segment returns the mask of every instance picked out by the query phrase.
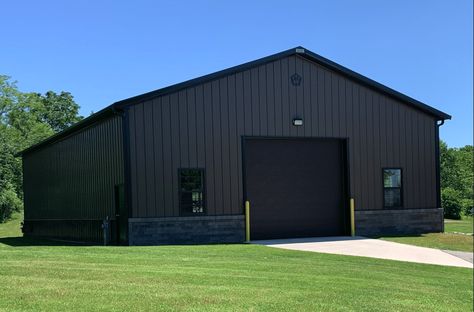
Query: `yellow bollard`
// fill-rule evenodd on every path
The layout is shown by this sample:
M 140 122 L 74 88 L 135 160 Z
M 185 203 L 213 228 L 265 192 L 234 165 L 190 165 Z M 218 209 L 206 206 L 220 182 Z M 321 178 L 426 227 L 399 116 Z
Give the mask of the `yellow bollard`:
M 354 200 L 353 198 L 350 198 L 350 213 L 351 231 L 351 236 L 355 236 L 355 215 L 354 211 L 355 207 Z
M 249 241 L 250 243 L 250 203 L 249 201 L 245 201 L 245 213 L 246 231 L 245 236 L 247 244 Z

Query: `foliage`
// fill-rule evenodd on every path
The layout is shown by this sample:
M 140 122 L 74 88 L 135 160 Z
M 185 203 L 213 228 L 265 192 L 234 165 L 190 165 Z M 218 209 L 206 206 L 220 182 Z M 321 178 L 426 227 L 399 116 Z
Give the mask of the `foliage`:
M 444 209 L 444 214 L 445 218 L 454 219 L 458 220 L 461 219 L 461 212 L 462 208 L 461 203 L 461 192 L 458 191 L 450 187 L 448 187 L 441 190 L 441 198 L 442 206 Z
M 449 187 L 454 189 L 458 189 L 462 188 L 459 177 L 460 173 L 459 164 L 456 162 L 455 149 L 449 148 L 445 142 L 440 141 L 440 180 L 442 188 Z
M 16 83 L 7 76 L 0 75 L 0 197 L 2 201 L 0 205 L 0 222 L 4 219 L 8 218 L 12 211 L 19 209 L 18 200 L 22 200 L 23 196 L 22 189 L 22 177 L 21 158 L 15 157 L 16 153 L 50 136 L 56 132 L 62 130 L 83 118 L 78 115 L 79 106 L 75 103 L 71 94 L 67 92 L 56 93 L 48 90 L 44 95 L 37 93 L 24 93 L 18 90 Z
M 473 178 L 474 164 L 473 160 L 474 154 L 474 150 L 472 145 L 468 145 L 461 148 L 449 148 L 445 142 L 440 141 L 440 169 L 442 196 L 442 205 L 445 210 L 445 216 L 449 218 L 451 213 L 458 215 L 457 211 L 461 212 L 468 215 L 473 207 L 473 196 L 474 176 Z M 458 196 L 455 200 L 452 196 Z M 448 208 L 443 205 L 450 205 Z
M 459 164 L 460 178 L 462 185 L 461 191 L 462 195 L 461 203 L 463 212 L 467 215 L 472 214 L 472 210 L 474 206 L 474 200 L 473 202 L 474 192 L 474 163 L 473 159 L 474 155 L 474 149 L 472 145 L 467 145 L 457 150 L 457 161 Z
M 14 189 L 10 183 L 6 183 L 1 192 L 0 193 L 0 223 L 6 220 L 10 217 L 13 212 L 17 212 L 21 210 L 23 206 L 21 199 L 19 199 Z
M 59 95 L 52 91 L 47 91 L 44 95 L 36 94 L 38 100 L 41 104 L 36 112 L 38 119 L 45 124 L 49 125 L 54 132 L 59 132 L 69 127 L 83 118 L 78 115 L 79 111 L 79 106 L 74 102 L 73 97 L 70 92 L 61 92 Z

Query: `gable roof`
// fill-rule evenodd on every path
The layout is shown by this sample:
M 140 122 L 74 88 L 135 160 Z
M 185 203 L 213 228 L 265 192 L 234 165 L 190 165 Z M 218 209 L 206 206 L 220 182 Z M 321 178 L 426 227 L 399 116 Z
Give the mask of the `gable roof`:
M 18 153 L 17 156 L 22 155 L 65 137 L 98 121 L 114 114 L 121 114 L 124 108 L 130 105 L 136 104 L 160 96 L 176 92 L 180 90 L 227 76 L 239 72 L 243 71 L 290 56 L 297 55 L 311 61 L 330 69 L 352 80 L 403 102 L 440 120 L 451 119 L 451 116 L 426 104 L 401 93 L 349 69 L 300 46 L 259 59 L 249 62 L 176 84 L 139 95 L 115 102 L 96 113 L 88 117 L 66 129 Z

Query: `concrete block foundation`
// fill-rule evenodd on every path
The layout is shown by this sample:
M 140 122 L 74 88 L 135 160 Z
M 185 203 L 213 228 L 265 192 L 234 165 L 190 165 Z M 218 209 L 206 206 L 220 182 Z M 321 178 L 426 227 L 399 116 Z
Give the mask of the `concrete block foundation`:
M 355 211 L 356 235 L 369 236 L 391 235 L 414 234 L 433 232 L 444 232 L 444 217 L 442 208 L 434 208 L 426 209 L 421 209 L 366 210 Z
M 135 218 L 129 219 L 129 245 L 155 245 L 178 244 L 197 244 L 220 243 L 242 243 L 245 239 L 245 217 L 242 215 L 230 215 L 228 216 L 211 216 L 189 217 L 142 218 Z

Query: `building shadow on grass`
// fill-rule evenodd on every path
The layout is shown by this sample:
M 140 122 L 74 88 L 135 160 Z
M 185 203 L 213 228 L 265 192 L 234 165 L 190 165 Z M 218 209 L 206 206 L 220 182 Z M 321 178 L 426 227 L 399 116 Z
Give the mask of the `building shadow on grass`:
M 35 238 L 21 237 L 0 237 L 0 244 L 7 245 L 13 247 L 19 247 L 42 246 L 93 246 L 99 244 L 77 242 L 60 240 L 44 239 Z

